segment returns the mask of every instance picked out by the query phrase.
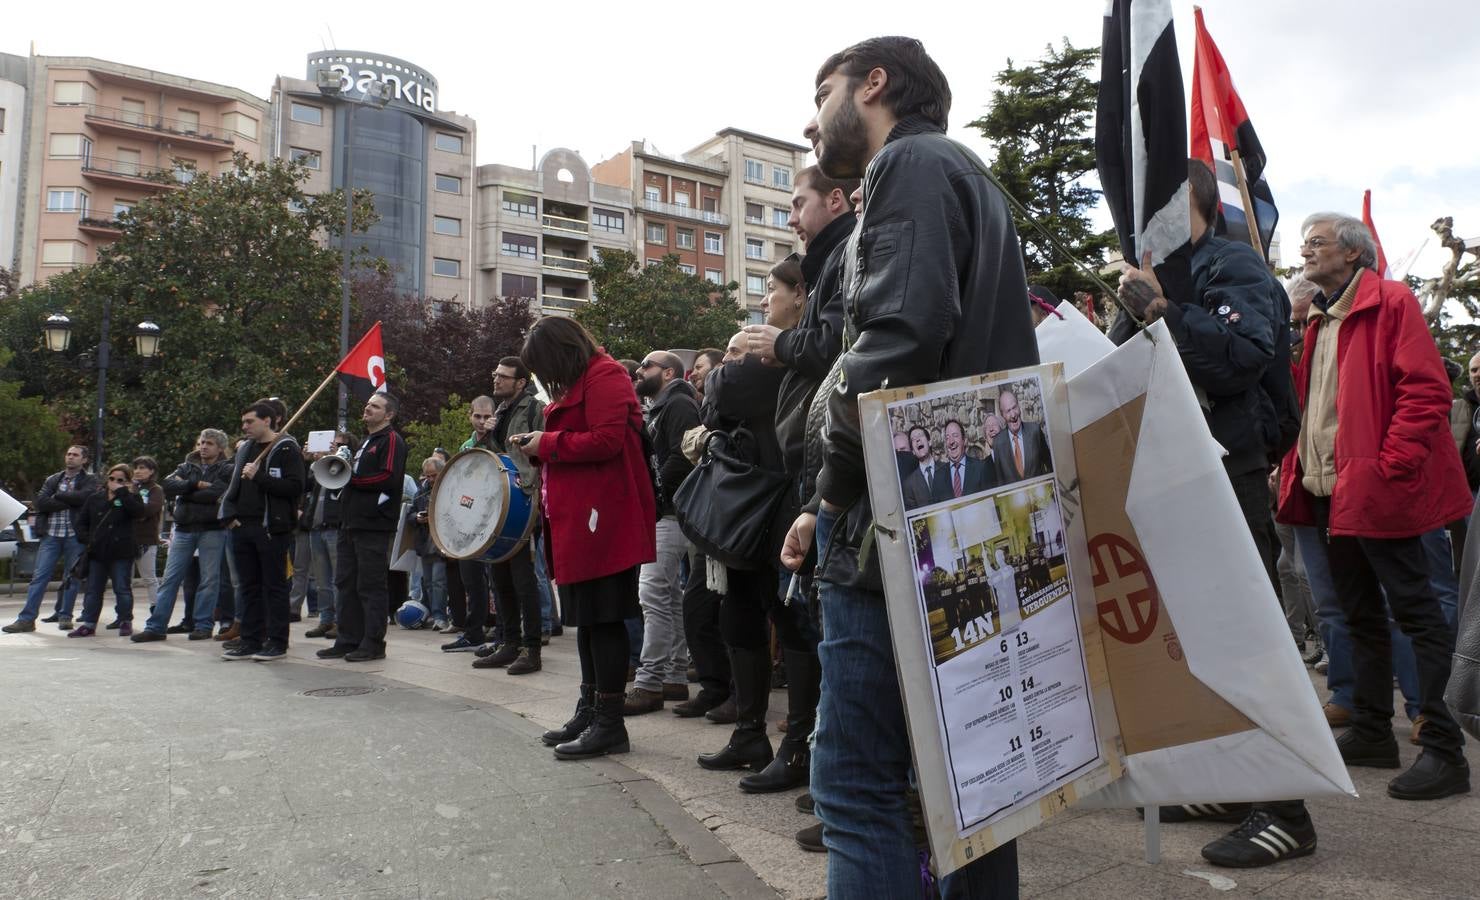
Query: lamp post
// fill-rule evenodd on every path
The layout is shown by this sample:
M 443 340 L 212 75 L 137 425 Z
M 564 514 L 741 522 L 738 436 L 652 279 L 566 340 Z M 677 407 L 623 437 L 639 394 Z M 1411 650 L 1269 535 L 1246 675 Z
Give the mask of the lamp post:
M 98 387 L 95 411 L 94 438 L 94 459 L 97 466 L 105 465 L 105 420 L 107 377 L 111 362 L 110 330 L 112 297 L 104 295 L 99 343 L 95 352 L 80 356 L 77 363 L 83 368 L 96 368 L 98 375 Z M 69 349 L 72 335 L 71 319 L 62 314 L 50 314 L 42 328 L 47 350 L 61 354 Z M 162 333 L 161 327 L 151 321 L 143 321 L 134 328 L 134 341 L 137 354 L 146 361 L 154 358 L 158 352 Z
M 353 207 L 354 121 L 356 107 L 366 105 L 382 110 L 392 97 L 393 89 L 387 82 L 374 80 L 364 83 L 364 91 L 357 91 L 354 83 L 327 69 L 320 69 L 317 74 L 316 86 L 324 97 L 344 104 L 346 112 L 344 141 L 345 145 L 345 164 L 343 184 L 345 196 L 345 218 L 341 249 L 342 257 L 342 286 L 340 336 L 340 359 L 349 353 L 351 291 L 350 271 L 351 237 L 353 222 Z M 341 431 L 347 427 L 347 392 L 342 380 L 338 388 L 338 426 Z

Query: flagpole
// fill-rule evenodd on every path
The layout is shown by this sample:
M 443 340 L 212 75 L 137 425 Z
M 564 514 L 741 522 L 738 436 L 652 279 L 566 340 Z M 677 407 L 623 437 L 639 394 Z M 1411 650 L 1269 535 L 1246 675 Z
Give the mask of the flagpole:
M 279 435 L 288 433 L 290 429 L 338 374 L 337 366 L 284 424 L 282 428 L 277 431 Z M 254 462 L 260 464 L 276 445 L 277 441 L 275 439 L 257 458 Z
M 1238 187 L 1244 207 L 1246 221 L 1252 245 L 1265 259 L 1268 265 L 1268 260 L 1259 231 L 1257 216 L 1248 186 L 1245 171 L 1239 151 L 1236 147 L 1230 146 L 1229 149 Z

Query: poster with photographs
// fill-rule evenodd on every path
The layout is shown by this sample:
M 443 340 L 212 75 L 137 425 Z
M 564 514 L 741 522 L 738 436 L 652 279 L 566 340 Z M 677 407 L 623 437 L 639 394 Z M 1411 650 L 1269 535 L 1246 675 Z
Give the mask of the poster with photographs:
M 880 391 L 860 399 L 870 489 L 893 637 L 933 849 L 952 858 L 946 872 L 1033 826 L 1120 775 L 1118 737 L 1100 643 L 1078 506 L 1066 389 L 1057 364 L 903 390 Z

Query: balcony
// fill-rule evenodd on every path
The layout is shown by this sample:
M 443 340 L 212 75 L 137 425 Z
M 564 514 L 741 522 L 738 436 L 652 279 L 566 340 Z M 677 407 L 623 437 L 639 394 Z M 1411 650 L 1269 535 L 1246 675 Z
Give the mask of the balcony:
M 590 260 L 545 254 L 541 258 L 542 268 L 553 271 L 553 273 L 561 276 L 584 279 L 588 277 L 590 266 Z
M 90 182 L 131 187 L 145 187 L 155 189 L 177 189 L 182 186 L 182 181 L 176 170 L 146 165 L 130 160 L 114 160 L 91 157 L 82 160 L 82 176 Z
M 663 215 L 687 219 L 721 227 L 728 227 L 729 221 L 728 217 L 721 213 L 705 211 L 688 206 L 682 206 L 649 199 L 645 197 L 639 201 L 640 207 L 646 211 Z
M 546 313 L 568 314 L 585 306 L 589 302 L 586 298 L 566 297 L 561 295 L 541 294 L 540 299 L 542 308 Z
M 555 215 L 545 214 L 541 216 L 542 225 L 544 229 L 583 235 L 589 234 L 589 223 L 583 220 L 574 219 Z
M 233 149 L 234 139 L 230 133 L 216 133 L 202 129 L 199 123 L 91 104 L 85 106 L 85 120 L 98 131 L 129 137 L 141 137 L 156 141 L 166 140 L 175 146 L 187 146 L 216 151 Z
M 79 218 L 79 230 L 85 233 L 103 237 L 119 237 L 122 232 L 121 227 L 116 219 L 91 217 L 85 214 Z

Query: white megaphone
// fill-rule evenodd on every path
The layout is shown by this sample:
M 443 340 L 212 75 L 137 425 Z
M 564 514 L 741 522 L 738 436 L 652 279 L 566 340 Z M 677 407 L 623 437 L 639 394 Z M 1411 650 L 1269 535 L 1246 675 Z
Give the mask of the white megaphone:
M 351 477 L 351 454 L 349 448 L 341 446 L 335 454 L 323 457 L 313 463 L 311 467 L 311 476 L 326 490 L 337 490 L 347 486 Z

